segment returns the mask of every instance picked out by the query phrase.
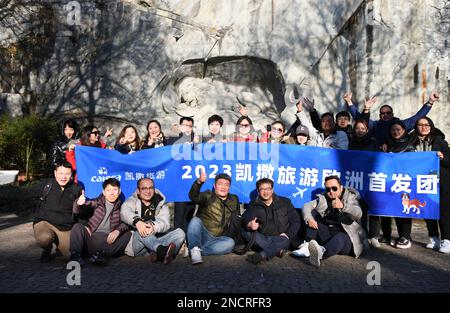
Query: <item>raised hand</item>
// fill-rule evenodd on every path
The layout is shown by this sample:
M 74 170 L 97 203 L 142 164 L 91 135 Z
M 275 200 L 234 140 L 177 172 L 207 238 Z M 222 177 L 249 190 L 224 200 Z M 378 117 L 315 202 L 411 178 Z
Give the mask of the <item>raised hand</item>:
M 248 111 L 246 107 L 244 106 L 240 106 L 239 111 L 239 113 L 243 116 L 248 116 Z
M 86 201 L 85 192 L 86 191 L 82 190 L 82 194 L 80 196 L 77 201 L 77 205 L 81 206 L 85 204 Z
M 313 111 L 314 110 L 315 102 L 314 97 L 312 100 L 306 97 L 304 97 L 303 100 L 305 108 L 309 111 Z
M 372 106 L 376 103 L 377 99 L 375 96 L 372 97 L 367 100 L 364 100 L 364 109 L 369 110 L 370 110 Z
M 433 91 L 430 96 L 429 98 L 429 102 L 432 104 L 437 101 L 439 101 L 439 96 L 438 92 L 434 91 Z
M 332 207 L 336 209 L 342 209 L 344 206 L 342 202 L 339 198 L 336 198 L 332 200 Z
M 200 174 L 200 178 L 199 176 L 198 180 L 200 183 L 204 183 L 207 179 L 207 176 L 204 170 L 202 169 Z
M 345 102 L 349 105 L 350 105 L 354 104 L 352 102 L 352 92 L 348 92 L 344 94 L 343 98 Z
M 105 139 L 106 138 L 112 135 L 113 133 L 113 128 L 111 128 L 107 127 L 107 129 L 104 135 Z
M 300 101 L 296 104 L 297 109 L 297 113 L 301 112 L 303 109 L 303 104 L 302 100 L 298 100 Z
M 126 144 L 127 141 L 125 137 L 123 137 L 119 139 L 119 144 L 123 145 Z

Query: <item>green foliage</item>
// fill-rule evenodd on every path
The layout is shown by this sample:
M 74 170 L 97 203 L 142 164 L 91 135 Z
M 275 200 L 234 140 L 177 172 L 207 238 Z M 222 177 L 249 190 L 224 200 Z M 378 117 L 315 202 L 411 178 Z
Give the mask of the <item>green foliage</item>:
M 25 174 L 28 181 L 31 178 L 40 178 L 37 176 L 48 176 L 51 172 L 51 166 L 49 166 L 48 156 L 50 148 L 57 135 L 57 126 L 56 122 L 49 118 L 32 115 L 21 118 L 12 118 L 5 115 L 0 118 L 0 169 L 19 169 L 21 174 Z

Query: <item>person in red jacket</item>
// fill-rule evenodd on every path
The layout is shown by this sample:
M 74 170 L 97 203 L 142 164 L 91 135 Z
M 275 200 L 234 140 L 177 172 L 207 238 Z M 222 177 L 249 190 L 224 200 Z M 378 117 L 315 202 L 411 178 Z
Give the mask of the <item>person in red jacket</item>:
M 82 135 L 79 141 L 78 145 L 89 146 L 93 147 L 106 148 L 106 143 L 100 139 L 100 132 L 97 127 L 93 126 L 86 126 L 83 130 Z M 75 174 L 76 169 L 75 144 L 71 144 L 66 152 L 66 159 L 72 166 L 73 170 Z M 105 132 L 104 139 L 112 135 L 112 129 L 107 128 L 107 131 Z M 75 183 L 78 179 L 74 173 L 74 177 Z

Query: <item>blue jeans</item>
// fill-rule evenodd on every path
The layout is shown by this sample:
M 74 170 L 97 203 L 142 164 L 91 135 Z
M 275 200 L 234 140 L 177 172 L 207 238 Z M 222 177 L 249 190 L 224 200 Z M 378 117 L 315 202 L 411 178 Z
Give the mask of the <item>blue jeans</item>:
M 290 240 L 283 236 L 268 236 L 264 235 L 259 232 L 256 232 L 255 243 L 258 247 L 262 249 L 261 253 L 263 257 L 265 257 L 269 260 L 279 253 L 282 249 L 288 249 L 290 245 Z M 247 231 L 242 231 L 243 236 L 246 241 L 250 241 L 251 236 L 251 232 Z
M 193 217 L 188 225 L 187 232 L 187 236 L 189 248 L 190 249 L 197 246 L 202 250 L 202 255 L 221 255 L 229 253 L 233 250 L 235 243 L 233 239 L 229 237 L 223 236 L 213 236 L 204 226 L 201 220 L 197 217 Z
M 157 237 L 154 235 L 150 235 L 142 238 L 138 231 L 135 232 L 133 238 L 133 250 L 135 256 L 142 256 L 149 255 L 150 251 L 156 252 L 158 246 L 168 246 L 171 242 L 175 243 L 176 247 L 176 251 L 178 251 L 185 239 L 185 235 L 184 231 L 178 228 L 161 237 Z

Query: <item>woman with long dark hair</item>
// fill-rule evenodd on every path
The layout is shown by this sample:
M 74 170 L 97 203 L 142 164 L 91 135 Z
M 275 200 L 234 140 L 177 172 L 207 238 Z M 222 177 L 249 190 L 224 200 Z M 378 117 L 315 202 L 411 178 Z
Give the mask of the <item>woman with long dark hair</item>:
M 145 149 L 161 147 L 167 145 L 167 140 L 162 131 L 160 122 L 157 120 L 150 120 L 147 124 L 146 128 L 148 132 L 147 135 L 141 144 L 141 149 Z
M 69 148 L 69 146 L 73 145 L 78 138 L 77 137 L 79 128 L 78 123 L 74 120 L 69 118 L 63 121 L 60 126 L 60 132 L 59 137 L 53 144 L 50 151 L 51 161 L 53 166 L 56 166 L 56 164 L 60 164 L 66 161 L 66 152 Z
M 438 223 L 436 220 L 425 220 L 430 238 L 426 248 L 438 250 L 443 253 L 450 253 L 450 149 L 447 141 L 443 138 L 443 134 L 439 130 L 435 128 L 433 121 L 427 117 L 423 117 L 416 122 L 411 142 L 416 151 L 420 152 L 425 151 L 436 151 L 440 161 L 440 218 Z M 441 233 L 439 237 L 439 228 Z
M 406 152 L 413 152 L 414 148 L 406 131 L 406 127 L 402 121 L 396 120 L 389 126 L 389 136 L 384 148 L 385 152 L 399 153 Z M 382 233 L 385 240 L 393 246 L 402 249 L 406 249 L 411 247 L 411 242 L 412 218 L 404 218 L 394 217 L 395 220 L 399 236 L 398 240 L 391 240 L 391 223 L 384 225 L 382 223 L 383 231 L 386 230 L 387 233 Z
M 130 154 L 140 149 L 140 141 L 138 133 L 136 128 L 132 125 L 126 125 L 121 131 L 115 144 L 114 149 L 118 151 L 123 154 Z

